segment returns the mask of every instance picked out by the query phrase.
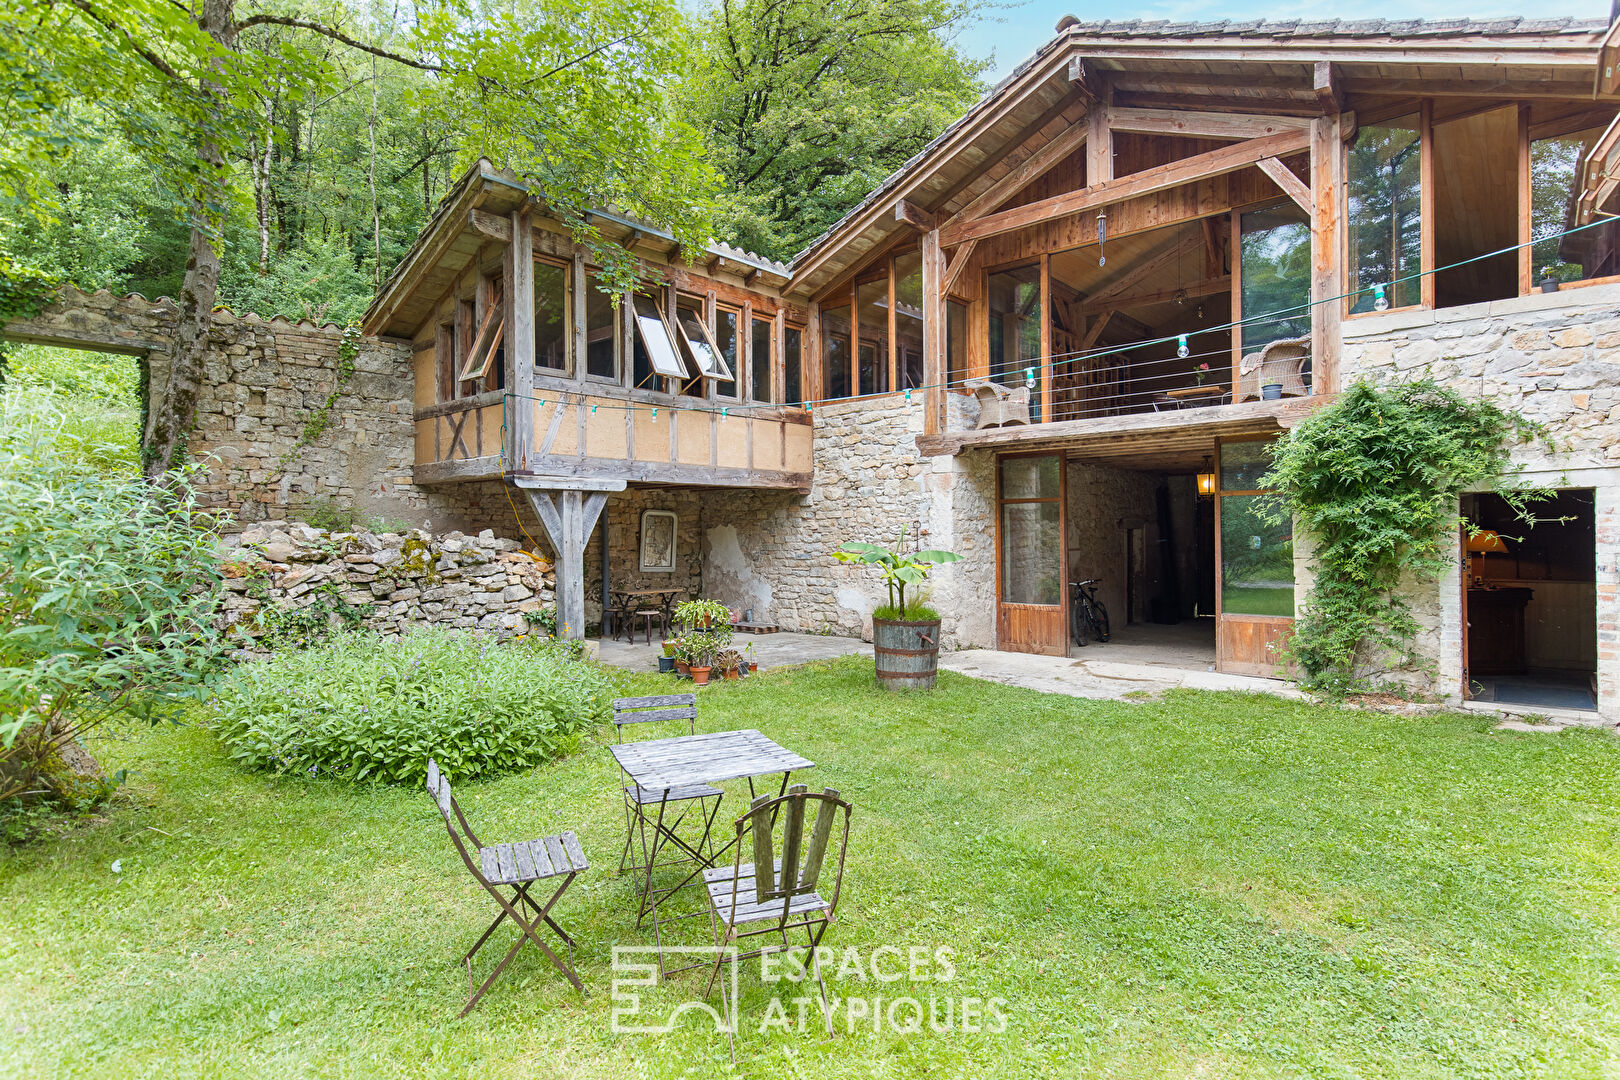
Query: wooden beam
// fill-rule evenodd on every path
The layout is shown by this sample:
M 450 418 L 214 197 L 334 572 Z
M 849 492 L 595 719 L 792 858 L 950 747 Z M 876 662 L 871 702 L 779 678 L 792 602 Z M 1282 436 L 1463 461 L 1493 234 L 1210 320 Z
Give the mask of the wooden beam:
M 948 295 L 955 287 L 963 272 L 971 259 L 978 240 L 969 240 L 960 245 L 946 269 L 942 291 Z
M 1084 353 L 1093 347 L 1116 312 L 1116 310 L 1104 310 L 1089 326 L 1077 352 Z
M 1318 107 L 1313 97 L 1275 97 L 1238 99 L 1206 93 L 1171 93 L 1148 91 L 1127 92 L 1115 90 L 1115 108 L 1127 107 L 1157 110 L 1197 111 L 1215 113 L 1231 113 L 1244 112 L 1276 118 L 1300 117 L 1308 119 L 1318 114 Z
M 1303 132 L 1310 126 L 1307 118 L 1231 112 L 1197 112 L 1167 109 L 1115 107 L 1110 111 L 1110 126 L 1113 131 L 1149 134 L 1161 134 L 1191 137 L 1227 139 L 1247 139 L 1288 132 Z
M 1126 199 L 1154 193 L 1213 176 L 1223 175 L 1253 165 L 1264 158 L 1283 156 L 1299 152 L 1310 146 L 1309 134 L 1289 132 L 1245 141 L 1200 154 L 1154 169 L 1045 199 L 941 229 L 941 244 L 948 246 L 1017 230 L 1041 222 L 1113 204 Z
M 533 397 L 535 373 L 535 318 L 533 233 L 526 203 L 523 209 L 512 212 L 508 223 L 514 240 L 507 248 L 507 265 L 504 272 L 507 284 L 503 302 L 510 331 L 507 335 L 505 386 L 513 397 L 507 412 L 506 436 L 508 460 L 513 468 L 523 468 L 533 447 Z
M 1516 157 L 1517 181 L 1517 227 L 1518 241 L 1522 246 L 1517 250 L 1518 290 L 1520 295 L 1530 294 L 1533 286 L 1533 252 L 1529 243 L 1532 231 L 1532 195 L 1531 172 L 1530 105 L 1521 103 L 1518 108 L 1517 152 Z
M 724 256 L 713 256 L 705 264 L 705 269 L 708 274 L 713 275 L 719 270 L 728 268 L 729 262 Z
M 1039 344 L 1040 354 L 1039 379 L 1037 392 L 1038 422 L 1050 420 L 1052 416 L 1053 379 L 1052 360 L 1053 353 L 1051 291 L 1050 253 L 1041 253 L 1039 264 L 1039 287 L 1040 309 Z
M 948 365 L 946 356 L 945 297 L 945 264 L 937 229 L 925 233 L 922 239 L 923 368 L 924 398 L 924 430 L 927 435 L 943 430 L 942 415 L 945 398 L 942 387 L 948 377 Z M 961 254 L 970 255 L 972 249 L 966 248 Z
M 1095 97 L 1088 110 L 1087 157 L 1086 185 L 1089 189 L 1113 180 L 1113 148 L 1110 113 L 1113 105 L 1112 85 L 1099 75 L 1094 91 Z
M 1088 137 L 1088 128 L 1083 125 L 1072 125 L 1048 142 L 967 204 L 950 219 L 951 223 L 973 220 L 997 209 L 1009 199 L 1060 162 L 1084 146 Z
M 1311 185 L 1314 201 L 1311 232 L 1312 272 L 1310 284 L 1313 394 L 1334 394 L 1339 388 L 1340 327 L 1345 303 L 1340 297 L 1346 290 L 1346 236 L 1344 218 L 1344 190 L 1345 158 L 1341 135 L 1341 113 L 1313 121 L 1311 136 Z
M 468 211 L 468 224 L 472 231 L 482 237 L 492 240 L 509 243 L 512 238 L 511 223 L 506 217 L 478 209 L 473 209 Z
M 583 556 L 585 548 L 606 503 L 607 491 L 582 491 L 577 487 L 555 491 L 555 501 L 552 493 L 546 490 L 526 487 L 521 488 L 547 533 L 556 559 L 555 564 L 558 625 L 557 637 L 567 640 L 581 640 L 585 633 L 584 584 Z
M 1287 165 L 1277 158 L 1264 158 L 1256 164 L 1266 175 L 1308 214 L 1313 213 L 1313 203 L 1310 186 L 1299 178 Z
M 1420 190 L 1419 194 L 1420 214 L 1420 302 L 1424 307 L 1432 309 L 1436 306 L 1436 281 L 1435 276 L 1436 196 L 1434 176 L 1435 159 L 1433 133 L 1433 101 L 1425 98 L 1420 105 Z M 1398 306 L 1398 300 L 1393 295 L 1389 299 L 1391 306 Z
M 1323 116 L 1337 116 L 1342 110 L 1342 95 L 1336 78 L 1333 64 L 1326 60 L 1319 60 L 1314 64 L 1313 79 L 1313 92 Z
M 1567 80 L 1490 78 L 1486 79 L 1377 80 L 1345 79 L 1343 90 L 1359 101 L 1364 97 L 1395 97 L 1399 98 L 1432 97 L 1495 98 L 1500 105 L 1511 99 L 1556 99 L 1564 101 L 1590 99 L 1590 85 Z
M 1583 189 L 1578 202 L 1578 221 L 1583 225 L 1591 221 L 1597 209 L 1605 203 L 1620 184 L 1620 117 L 1618 115 L 1598 139 L 1583 165 L 1584 173 Z
M 907 199 L 901 198 L 894 202 L 894 218 L 896 222 L 922 232 L 929 231 L 935 227 L 935 218 L 933 214 Z
M 762 268 L 754 267 L 749 270 L 744 274 L 743 279 L 744 285 L 751 287 L 753 284 L 764 272 Z

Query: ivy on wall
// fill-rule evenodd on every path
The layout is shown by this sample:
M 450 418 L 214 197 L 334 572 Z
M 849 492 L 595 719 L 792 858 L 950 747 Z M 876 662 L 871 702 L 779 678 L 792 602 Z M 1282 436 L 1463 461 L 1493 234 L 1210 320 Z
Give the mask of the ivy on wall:
M 303 449 L 311 445 L 331 427 L 336 404 L 345 392 L 355 373 L 361 337 L 360 328 L 352 325 L 342 331 L 339 343 L 334 384 L 325 401 L 306 418 L 300 437 L 278 460 L 278 470 L 285 470 Z
M 1377 688 L 1376 675 L 1390 667 L 1427 666 L 1414 655 L 1419 626 L 1401 588 L 1435 583 L 1458 558 L 1458 529 L 1471 527 L 1460 513 L 1460 495 L 1467 490 L 1500 493 L 1528 520 L 1527 501 L 1546 493 L 1517 483 L 1522 470 L 1511 462 L 1512 447 L 1546 435 L 1542 427 L 1489 401 L 1469 399 L 1428 379 L 1383 389 L 1359 382 L 1277 441 L 1270 469 L 1260 483 L 1271 490 L 1270 512 L 1293 523 L 1314 544 L 1315 584 L 1304 601 L 1285 655 L 1297 665 L 1302 686 L 1333 697 Z

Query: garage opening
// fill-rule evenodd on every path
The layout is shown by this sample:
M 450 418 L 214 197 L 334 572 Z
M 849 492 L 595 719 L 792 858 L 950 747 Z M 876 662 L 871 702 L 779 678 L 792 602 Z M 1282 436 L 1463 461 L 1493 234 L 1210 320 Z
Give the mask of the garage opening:
M 1463 540 L 1467 564 L 1464 619 L 1467 693 L 1475 700 L 1518 705 L 1585 710 L 1595 710 L 1597 661 L 1594 498 L 1591 489 L 1562 489 L 1528 507 L 1533 520 L 1524 521 L 1502 497 L 1486 494 L 1464 496 L 1463 513 L 1481 531 Z

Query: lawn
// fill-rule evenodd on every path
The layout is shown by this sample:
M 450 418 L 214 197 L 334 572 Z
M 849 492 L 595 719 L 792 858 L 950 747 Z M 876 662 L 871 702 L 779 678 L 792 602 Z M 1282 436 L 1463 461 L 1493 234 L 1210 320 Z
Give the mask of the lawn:
M 871 688 L 871 661 L 852 658 L 705 689 L 699 730 L 756 727 L 818 763 L 809 781 L 837 787 L 856 805 L 844 905 L 829 946 L 952 948 L 954 979 L 910 989 L 832 976 L 840 995 L 1006 999 L 1007 1030 L 939 1033 L 748 1031 L 739 1038 L 740 1071 L 753 1077 L 1153 1076 L 1612 1077 L 1620 1052 L 1620 739 L 1597 731 L 1534 736 L 1495 731 L 1480 716 L 1390 717 L 1255 696 L 1179 693 L 1145 704 L 1080 701 L 946 675 L 933 695 L 887 695 Z M 459 791 L 476 829 L 492 841 L 575 828 L 594 863 L 558 908 L 581 944 L 582 999 L 527 949 L 469 1018 L 456 1020 L 467 986 L 454 961 L 486 924 L 491 905 L 461 867 L 425 792 L 245 773 L 228 763 L 205 728 L 147 731 L 99 748 L 132 778 L 103 818 L 10 854 L 0 867 L 0 998 L 6 1011 L 0 1070 L 5 1076 L 475 1076 L 682 1077 L 726 1073 L 726 1040 L 694 1021 L 664 1037 L 612 1034 L 611 946 L 649 941 L 634 928 L 628 882 L 614 874 L 623 822 L 601 733 L 571 759 Z M 764 1019 L 768 996 L 754 971 L 744 976 L 744 1025 Z M 670 1008 L 695 992 L 690 979 L 662 989 L 646 1007 Z M 707 919 L 686 922 L 688 941 L 707 935 Z

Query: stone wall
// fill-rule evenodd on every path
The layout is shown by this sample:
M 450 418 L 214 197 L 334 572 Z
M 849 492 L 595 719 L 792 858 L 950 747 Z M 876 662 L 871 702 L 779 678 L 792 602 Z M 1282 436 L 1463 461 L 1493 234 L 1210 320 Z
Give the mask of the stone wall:
M 831 554 L 850 540 L 895 544 L 904 526 L 907 544 L 958 551 L 966 561 L 934 570 L 928 590 L 931 604 L 945 614 L 945 643 L 989 645 L 993 639 L 994 544 L 990 529 L 993 476 L 990 455 L 921 458 L 913 440 L 922 429 L 921 403 L 895 395 L 887 399 L 829 404 L 816 408 L 814 486 L 807 497 L 792 492 L 713 490 L 702 492 L 703 594 L 735 608 L 747 608 L 788 630 L 871 637 L 871 612 L 886 601 L 886 591 L 872 568 L 840 564 Z
M 1528 445 L 1514 449 L 1514 460 L 1525 467 L 1524 480 L 1544 486 L 1595 489 L 1599 712 L 1620 719 L 1620 284 L 1583 287 L 1434 311 L 1393 313 L 1349 319 L 1344 323 L 1343 384 L 1363 378 L 1380 385 L 1429 377 L 1470 397 L 1488 398 L 1547 426 L 1554 446 Z M 1457 566 L 1434 588 L 1412 588 L 1407 592 L 1422 629 L 1417 648 L 1438 678 L 1420 669 L 1390 673 L 1394 679 L 1452 699 L 1460 694 L 1462 673 L 1461 558 Z M 1298 596 L 1309 586 L 1310 566 L 1302 563 Z
M 588 622 L 600 622 L 601 594 L 602 527 L 608 528 L 609 590 L 662 589 L 682 589 L 688 599 L 703 597 L 702 514 L 713 493 L 685 488 L 649 488 L 630 489 L 610 496 L 585 557 L 586 614 Z M 667 510 L 678 515 L 674 572 L 645 572 L 640 569 L 641 517 L 643 510 Z
M 416 626 L 474 629 L 504 636 L 528 631 L 531 619 L 555 601 L 552 563 L 487 530 L 473 537 L 456 531 L 436 536 L 417 529 L 405 533 L 329 532 L 299 522 L 275 521 L 258 523 L 227 539 L 223 555 L 227 586 L 226 623 L 247 638 L 259 638 L 285 622 L 286 614 L 303 610 L 315 614 L 325 611 L 331 628 L 353 625 L 393 635 Z

